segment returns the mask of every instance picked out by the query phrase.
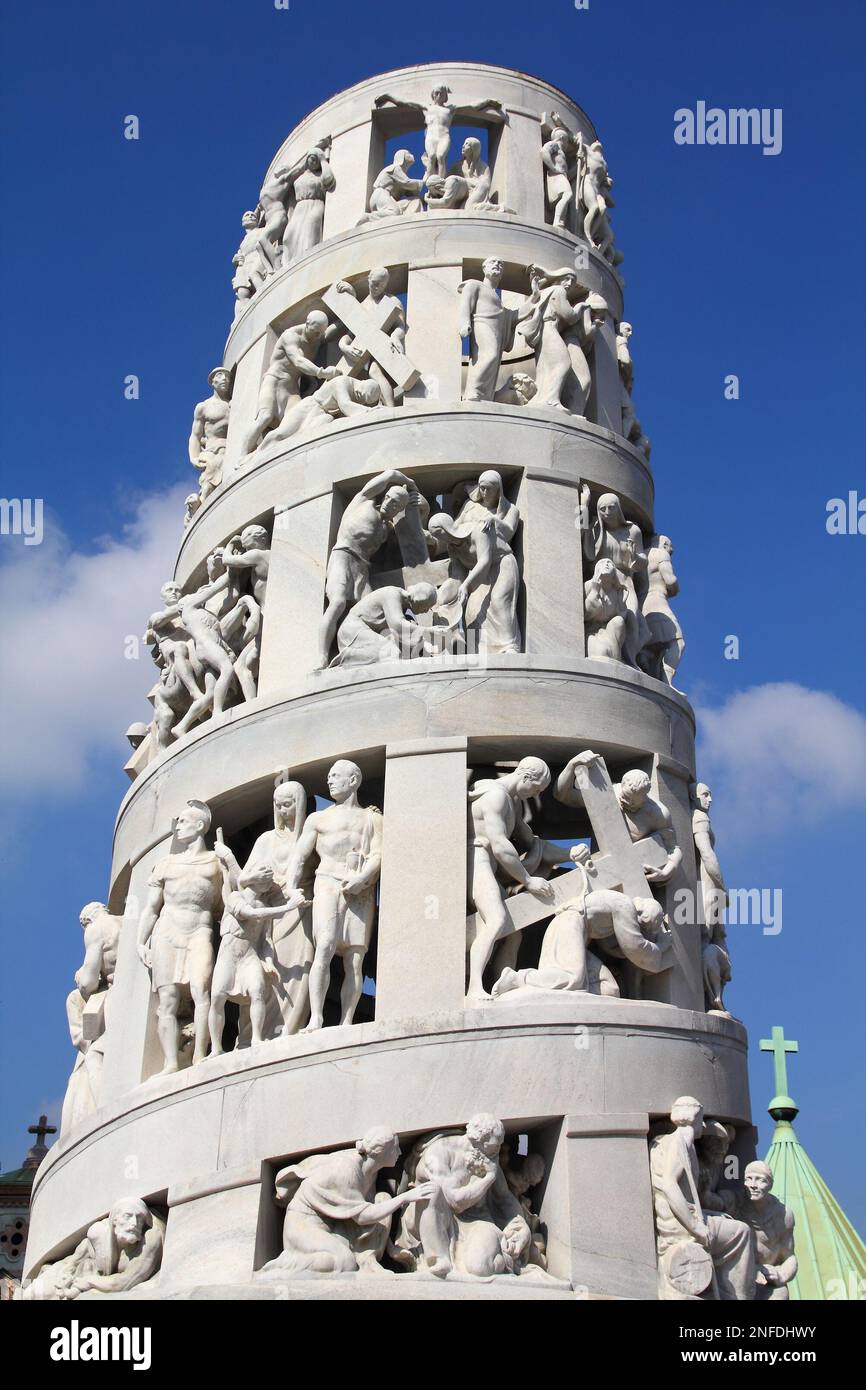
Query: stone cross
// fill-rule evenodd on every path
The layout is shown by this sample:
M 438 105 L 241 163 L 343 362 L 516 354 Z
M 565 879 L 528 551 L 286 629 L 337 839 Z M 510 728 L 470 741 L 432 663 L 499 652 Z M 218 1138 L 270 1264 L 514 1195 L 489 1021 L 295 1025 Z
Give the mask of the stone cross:
M 771 1103 L 771 1107 L 780 1107 L 783 1101 L 790 1107 L 794 1107 L 788 1096 L 788 1088 L 786 1066 L 786 1053 L 798 1053 L 798 1042 L 785 1040 L 783 1026 L 774 1026 L 771 1031 L 771 1038 L 760 1040 L 760 1050 L 774 1053 L 774 1083 L 776 1095 Z
M 388 335 L 402 317 L 402 306 L 396 297 L 385 294 L 377 304 L 370 296 L 360 302 L 351 294 L 339 292 L 332 286 L 322 294 L 322 302 L 341 321 L 351 334 L 356 345 L 365 350 L 374 359 L 393 382 L 405 392 L 417 383 L 421 374 L 406 355 L 394 343 Z M 349 365 L 344 362 L 341 367 L 348 375 Z
M 37 1135 L 37 1145 L 43 1146 L 45 1136 L 57 1132 L 56 1127 L 52 1126 L 47 1123 L 47 1115 L 41 1114 L 37 1124 L 28 1127 L 28 1133 Z
M 582 764 L 579 786 L 599 849 L 585 863 L 589 890 L 610 889 L 623 892 L 629 897 L 652 898 L 652 890 L 644 872 L 644 865 L 660 868 L 667 862 L 667 853 L 662 845 L 653 838 L 632 841 L 604 761 L 596 754 Z M 584 878 L 578 868 L 550 880 L 552 896 L 541 898 L 523 890 L 504 901 L 508 925 L 503 935 L 522 930 L 542 920 L 582 892 Z M 471 944 L 476 932 L 476 914 L 471 914 L 467 921 L 467 944 Z

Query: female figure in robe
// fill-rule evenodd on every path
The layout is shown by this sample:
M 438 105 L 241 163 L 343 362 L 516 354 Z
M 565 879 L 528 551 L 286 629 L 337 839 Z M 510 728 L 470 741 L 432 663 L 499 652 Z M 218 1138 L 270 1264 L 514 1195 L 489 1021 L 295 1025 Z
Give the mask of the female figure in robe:
M 611 492 L 599 497 L 596 508 L 597 520 L 592 526 L 584 531 L 584 551 L 586 559 L 594 565 L 601 559 L 611 560 L 622 578 L 625 587 L 626 617 L 625 637 L 622 648 L 622 660 L 633 666 L 638 666 L 638 654 L 652 636 L 641 611 L 641 605 L 647 591 L 647 562 L 642 535 L 638 526 L 626 520 L 618 497 Z M 581 490 L 581 510 L 585 515 L 589 506 L 589 489 L 585 484 Z
M 600 296 L 583 291 L 584 297 L 577 299 L 581 292 L 574 270 L 566 268 L 549 275 L 535 267 L 530 267 L 531 294 L 520 312 L 521 323 L 519 330 L 536 355 L 536 394 L 529 403 L 533 407 L 560 409 L 584 417 L 591 386 L 591 375 L 587 353 L 606 314 L 607 304 Z
M 520 519 L 519 511 L 505 496 L 501 476 L 493 470 L 485 470 L 475 486 L 459 485 L 451 497 L 458 509 L 456 517 L 439 512 L 428 520 L 428 531 L 441 548 L 447 547 L 452 561 L 452 575 L 460 580 L 459 601 L 463 607 L 468 650 L 497 654 L 520 652 L 522 643 L 517 611 L 520 582 L 519 567 L 511 547 Z
M 336 181 L 328 163 L 325 153 L 320 147 L 306 154 L 303 161 L 290 172 L 289 181 L 293 194 L 294 203 L 283 238 L 283 266 L 287 267 L 305 255 L 322 241 L 326 194 L 335 190 Z

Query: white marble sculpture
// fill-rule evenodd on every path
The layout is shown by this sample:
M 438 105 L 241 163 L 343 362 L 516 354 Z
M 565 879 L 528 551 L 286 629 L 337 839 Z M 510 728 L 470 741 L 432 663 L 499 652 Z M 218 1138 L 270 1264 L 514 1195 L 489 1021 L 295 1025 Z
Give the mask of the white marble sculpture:
M 337 631 L 337 654 L 330 666 L 349 666 L 368 665 L 383 661 L 415 658 L 425 654 L 425 628 L 416 622 L 416 615 L 431 611 L 437 600 L 437 591 L 430 583 L 420 582 L 403 589 L 395 585 L 386 585 L 367 593 L 349 610 Z
M 380 1171 L 395 1166 L 401 1152 L 396 1135 L 383 1127 L 369 1130 L 352 1148 L 310 1156 L 280 1169 L 275 1180 L 277 1205 L 285 1207 L 282 1254 L 264 1266 L 263 1274 L 272 1272 L 280 1276 L 300 1274 L 383 1274 L 380 1260 L 387 1246 L 391 1219 L 396 1212 L 432 1196 L 433 1183 L 420 1183 L 393 1196 L 375 1189 Z
M 366 276 L 366 295 L 359 299 L 358 289 L 349 281 L 340 280 L 323 295 L 323 303 L 348 330 L 338 343 L 343 356 L 340 368 L 351 376 L 365 376 L 378 385 L 381 402 L 388 407 L 394 406 L 407 390 L 420 379 L 420 373 L 406 355 L 406 316 L 400 299 L 389 292 L 390 272 L 386 266 L 374 266 Z
M 137 948 L 140 959 L 151 974 L 151 988 L 157 996 L 157 1029 L 164 1060 L 162 1075 L 178 1071 L 180 1064 L 180 1013 L 185 997 L 191 997 L 194 1014 L 195 1038 L 193 1064 L 204 1060 L 209 1040 L 208 1018 L 214 962 L 214 931 L 222 911 L 224 878 L 222 862 L 229 855 L 226 847 L 218 843 L 214 851 L 208 850 L 204 841 L 211 824 L 211 813 L 206 803 L 190 800 L 177 818 L 168 855 L 154 865 L 138 927 Z
M 122 919 L 110 913 L 104 903 L 91 902 L 82 909 L 79 920 L 84 934 L 84 960 L 75 975 L 75 987 L 66 1000 L 66 1010 L 71 1039 L 77 1053 L 75 1064 L 67 1086 L 61 1113 L 60 1134 L 64 1137 L 99 1106 L 101 1098 L 105 1039 Z
M 127 1197 L 117 1201 L 105 1218 L 94 1223 L 72 1253 L 56 1262 L 43 1265 L 34 1279 L 15 1295 L 21 1301 L 73 1301 L 83 1295 L 88 1298 L 122 1293 L 143 1286 L 157 1275 L 161 1262 L 166 1224 L 139 1199 Z
M 423 118 L 425 129 L 425 153 L 422 158 L 427 176 L 446 177 L 450 146 L 451 128 L 454 116 L 458 110 L 466 112 L 483 112 L 488 119 L 503 120 L 501 101 L 494 99 L 456 105 L 449 102 L 450 89 L 442 83 L 432 89 L 430 101 L 426 104 L 405 100 L 384 94 L 376 98 L 375 105 L 379 108 L 390 105 Z
M 195 515 L 200 509 L 202 500 L 200 493 L 193 493 L 186 496 L 184 503 L 185 510 L 184 513 L 183 524 L 185 529 L 190 525 Z
M 315 952 L 309 982 L 311 1018 L 305 1031 L 314 1031 L 323 1027 L 323 1014 L 334 955 L 340 955 L 345 976 L 341 993 L 341 1025 L 351 1024 L 363 989 L 363 962 L 373 934 L 376 888 L 381 868 L 382 814 L 375 806 L 361 807 L 358 797 L 363 778 L 358 766 L 347 760 L 338 760 L 328 772 L 328 792 L 334 804 L 309 816 L 299 837 L 287 890 L 299 888 L 306 868 L 313 855 L 319 856 L 314 881 L 312 931 Z
M 712 797 L 709 786 L 699 782 L 695 788 L 692 827 L 700 880 L 701 902 L 702 965 L 706 1006 L 707 1010 L 729 1016 L 723 1001 L 724 986 L 733 978 L 725 926 L 725 912 L 728 896 L 722 869 L 715 848 L 715 837 L 709 814 Z
M 648 636 L 639 655 L 639 663 L 647 673 L 672 685 L 685 648 L 682 629 L 668 601 L 679 593 L 679 584 L 672 565 L 673 544 L 666 535 L 654 535 L 647 547 L 646 591 L 640 608 L 648 629 Z
M 460 161 L 453 166 L 447 176 L 431 174 L 427 177 L 426 201 L 428 209 L 460 210 L 476 214 L 510 212 L 491 197 L 492 173 L 490 168 L 481 157 L 481 142 L 475 137 L 467 137 L 463 144 Z
M 286 412 L 279 426 L 267 435 L 264 444 L 269 448 L 278 442 L 300 434 L 313 433 L 339 420 L 365 415 L 383 404 L 381 389 L 376 381 L 369 379 L 358 380 L 350 376 L 338 375 L 328 380 Z
M 493 398 L 497 403 L 521 406 L 528 404 L 536 394 L 537 388 L 534 378 L 523 372 L 515 372 L 510 375 L 495 392 Z
M 522 1205 L 509 1186 L 499 1158 L 506 1131 L 495 1116 L 479 1112 L 466 1123 L 465 1132 L 441 1131 L 417 1141 L 406 1158 L 403 1181 L 425 1185 L 430 1195 L 407 1206 L 401 1216 L 400 1230 L 394 1244 L 394 1255 L 407 1269 L 445 1279 L 451 1276 L 486 1279 L 500 1275 L 524 1275 L 542 1280 L 547 1278 L 539 1265 L 530 1263 L 533 1233 Z
M 340 375 L 338 366 L 320 366 L 315 359 L 324 344 L 338 334 L 338 326 L 329 323 L 327 314 L 320 310 L 311 310 L 303 322 L 284 331 L 277 340 L 260 388 L 255 416 L 242 441 L 241 456 L 236 466 L 241 467 L 265 435 L 279 424 L 281 420 L 301 402 L 301 389 L 310 379 L 324 383 Z
M 289 169 L 286 176 L 289 202 L 288 222 L 283 235 L 282 248 L 282 264 L 284 268 L 299 260 L 322 241 L 326 196 L 336 189 L 336 181 L 329 164 L 330 140 L 324 139 Z
M 259 212 L 250 209 L 242 215 L 241 224 L 244 230 L 243 238 L 231 262 L 235 268 L 232 284 L 236 297 L 235 318 L 239 317 L 249 301 L 276 271 L 278 264 L 277 255 L 265 227 L 259 225 Z
M 469 340 L 469 360 L 463 398 L 468 401 L 492 401 L 495 395 L 502 356 L 513 347 L 518 311 L 504 307 L 498 291 L 504 268 L 502 260 L 494 256 L 486 259 L 482 265 L 483 280 L 469 279 L 459 285 L 460 301 L 459 335 Z
M 612 560 L 623 581 L 627 610 L 625 635 L 622 647 L 622 659 L 632 666 L 638 666 L 638 656 L 650 636 L 648 625 L 640 610 L 647 591 L 647 560 L 640 528 L 625 518 L 619 498 L 613 493 L 605 493 L 597 499 L 595 520 L 583 530 L 584 556 L 594 567 L 601 558 Z M 581 515 L 588 517 L 590 513 L 590 491 L 588 485 L 583 484 L 580 493 Z
M 369 480 L 347 504 L 341 519 L 336 541 L 328 560 L 325 590 L 327 606 L 320 625 L 319 669 L 327 667 L 339 622 L 350 606 L 371 591 L 370 572 L 372 558 L 385 542 L 398 518 L 408 513 L 420 531 L 419 509 L 421 500 L 417 485 L 398 469 L 389 469 Z
M 550 138 L 542 145 L 541 156 L 544 169 L 547 200 L 551 214 L 553 227 L 570 229 L 570 216 L 574 202 L 574 191 L 567 150 L 570 137 L 568 131 L 560 126 L 552 130 Z
M 588 355 L 599 328 L 603 325 L 607 309 L 606 300 L 580 285 L 574 270 L 568 266 L 550 273 L 532 265 L 529 269 L 531 293 L 519 311 L 518 330 L 536 356 L 536 392 L 529 403 L 530 407 L 562 410 L 581 418 L 585 416 L 592 382 L 592 375 Z
M 616 350 L 618 367 L 622 389 L 622 416 L 621 431 L 625 437 L 644 453 L 648 462 L 651 450 L 650 442 L 645 436 L 634 410 L 632 399 L 634 372 L 630 346 L 630 341 L 633 331 L 632 324 L 622 320 L 618 327 L 616 338 Z
M 608 215 L 608 208 L 615 206 L 610 192 L 614 181 L 609 174 L 601 142 L 597 140 L 587 145 L 582 143 L 578 159 L 578 178 L 580 190 L 580 211 L 583 216 L 583 234 L 587 242 L 615 267 L 621 263 L 622 255 L 615 246 L 613 233 Z
M 415 163 L 415 155 L 407 149 L 399 149 L 392 160 L 376 177 L 370 195 L 367 213 L 359 219 L 358 225 L 391 217 L 413 215 L 424 212 L 423 195 L 424 179 L 413 179 L 408 173 Z
M 757 1268 L 754 1298 L 758 1301 L 786 1301 L 790 1298 L 788 1286 L 796 1276 L 798 1267 L 794 1241 L 795 1218 L 792 1210 L 772 1194 L 773 1171 L 764 1161 L 754 1161 L 745 1166 L 743 1191 L 735 1213 L 748 1224 L 754 1233 Z
M 677 843 L 671 813 L 665 804 L 651 795 L 651 781 L 648 775 L 639 769 L 631 769 L 624 774 L 620 783 L 613 786 L 613 791 L 628 834 L 633 845 L 653 840 L 663 852 L 663 863 L 644 865 L 646 881 L 660 886 L 670 881 L 682 863 L 682 852 Z M 583 807 L 588 789 L 585 774 L 588 762 L 601 761 L 595 753 L 583 751 L 570 759 L 559 776 L 554 791 L 555 799 L 568 806 Z
M 704 1119 L 702 1104 L 688 1095 L 676 1099 L 670 1113 L 673 1131 L 656 1136 L 650 1147 L 650 1163 L 659 1263 L 659 1298 L 666 1300 L 694 1301 L 700 1298 L 743 1301 L 754 1299 L 756 1270 L 753 1235 L 748 1225 L 724 1213 L 704 1213 L 699 1196 L 699 1162 L 695 1145 L 703 1133 Z
M 470 650 L 491 655 L 521 651 L 522 639 L 518 617 L 520 571 L 512 546 L 520 521 L 519 510 L 507 498 L 501 476 L 494 470 L 485 470 L 475 483 L 463 482 L 451 494 L 451 513 L 436 513 L 428 519 L 427 528 L 438 553 L 448 553 L 451 576 L 459 580 L 458 599 L 464 611 L 464 624 Z
M 210 372 L 208 379 L 213 391 L 212 396 L 196 405 L 188 447 L 189 461 L 200 473 L 200 501 L 204 501 L 222 482 L 227 437 L 231 407 L 232 379 L 230 369 L 219 367 Z M 188 497 L 187 508 L 192 503 Z
M 593 575 L 584 585 L 584 607 L 587 656 L 622 662 L 628 615 L 625 583 L 612 560 L 602 557 L 596 563 Z

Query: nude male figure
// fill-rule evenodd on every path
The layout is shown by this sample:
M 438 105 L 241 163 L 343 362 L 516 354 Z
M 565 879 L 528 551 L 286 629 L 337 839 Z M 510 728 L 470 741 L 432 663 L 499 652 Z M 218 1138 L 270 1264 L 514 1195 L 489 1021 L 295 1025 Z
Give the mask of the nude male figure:
M 300 888 L 307 863 L 315 853 L 319 858 L 314 881 L 312 930 L 315 952 L 309 980 L 311 1018 L 304 1032 L 321 1029 L 332 960 L 337 953 L 343 958 L 344 981 L 341 993 L 341 1025 L 351 1024 L 363 988 L 363 962 L 371 939 L 375 909 L 375 886 L 380 875 L 382 844 L 382 815 L 375 807 L 361 807 L 357 798 L 363 777 L 357 765 L 347 760 L 337 760 L 328 773 L 328 789 L 333 805 L 308 817 L 298 842 L 291 876 L 287 881 L 287 891 Z
M 378 384 L 381 403 L 392 408 L 397 400 L 394 384 L 377 361 L 366 353 L 361 353 L 361 359 L 369 379 Z M 379 266 L 372 268 L 368 275 L 368 295 L 361 303 L 365 306 L 377 306 L 386 298 L 389 288 L 390 274 L 387 268 Z M 407 329 L 405 313 L 399 300 L 393 297 L 393 303 L 395 307 L 396 321 L 387 335 L 399 352 L 404 355 Z M 338 293 L 348 293 L 357 299 L 357 292 L 349 282 L 341 280 L 334 285 Z M 340 340 L 341 349 L 345 352 L 344 340 Z
M 281 334 L 276 344 L 260 389 L 256 415 L 241 444 L 241 461 L 254 450 L 264 435 L 279 423 L 287 411 L 299 403 L 304 379 L 311 378 L 321 382 L 331 380 L 340 373 L 336 366 L 321 367 L 313 360 L 320 347 L 339 331 L 336 325 L 330 324 L 326 314 L 320 310 L 312 310 L 302 324 L 291 327 Z
M 158 1035 L 164 1058 L 163 1075 L 179 1070 L 180 1030 L 178 1016 L 183 995 L 188 992 L 193 1000 L 195 1039 L 193 1064 L 203 1061 L 207 1051 L 210 992 L 214 963 L 213 927 L 222 910 L 224 879 L 220 860 L 228 855 L 226 847 L 219 844 L 214 851 L 208 850 L 204 841 L 211 824 L 210 810 L 204 802 L 190 800 L 178 816 L 169 854 L 155 865 L 148 886 L 148 895 L 139 922 L 137 950 L 142 963 L 151 971 L 152 988 L 158 997 Z
M 464 111 L 486 111 L 490 117 L 502 120 L 502 103 L 497 100 L 486 100 L 476 103 L 455 105 L 447 101 L 451 89 L 442 83 L 432 89 L 430 102 L 426 104 L 403 100 L 385 93 L 375 99 L 376 108 L 389 105 L 418 114 L 423 118 L 425 126 L 425 153 L 422 158 L 427 174 L 442 177 L 446 177 L 453 118 L 458 109 Z
M 219 367 L 210 372 L 207 382 L 214 388 L 211 397 L 195 406 L 192 426 L 188 447 L 189 462 L 200 472 L 200 498 L 204 501 L 221 483 L 229 420 L 232 383 L 230 370 Z
M 666 863 L 659 868 L 644 864 L 644 874 L 649 882 L 665 884 L 671 879 L 682 861 L 682 853 L 677 844 L 670 812 L 664 804 L 650 796 L 651 779 L 642 771 L 636 769 L 626 772 L 620 784 L 614 784 L 614 790 L 631 839 L 633 843 L 651 837 L 660 843 L 667 853 Z M 559 777 L 554 792 L 555 798 L 568 807 L 582 807 L 583 801 L 579 787 L 579 765 L 582 754 L 576 754 L 566 765 Z
M 318 670 L 328 666 L 331 649 L 339 622 L 348 608 L 370 591 L 370 566 L 373 557 L 388 537 L 390 525 L 409 507 L 420 507 L 420 494 L 416 484 L 398 469 L 389 469 L 370 479 L 348 503 L 342 516 L 336 541 L 328 561 L 325 590 L 327 606 L 320 625 Z

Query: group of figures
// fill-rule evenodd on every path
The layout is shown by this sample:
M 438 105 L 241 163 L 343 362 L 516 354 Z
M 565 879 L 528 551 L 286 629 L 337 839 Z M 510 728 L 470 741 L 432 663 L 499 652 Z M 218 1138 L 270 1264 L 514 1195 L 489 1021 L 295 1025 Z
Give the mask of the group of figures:
M 264 607 L 270 559 L 270 540 L 265 528 L 253 524 L 207 556 L 207 582 L 188 595 L 174 580 L 161 587 L 162 607 L 150 616 L 144 638 L 159 670 L 159 679 L 150 696 L 154 706 L 153 731 L 156 749 L 165 749 L 200 721 L 222 713 L 230 705 L 256 696 Z
M 766 1163 L 757 1161 L 746 1164 L 741 1187 L 722 1185 L 728 1152 L 735 1137 L 734 1127 L 704 1118 L 703 1105 L 690 1095 L 677 1098 L 670 1113 L 672 1128 L 651 1140 L 650 1168 L 657 1239 L 660 1298 L 674 1301 L 721 1300 L 725 1301 L 788 1300 L 788 1285 L 797 1274 L 793 1211 L 772 1195 L 773 1173 Z
M 608 210 L 614 205 L 611 193 L 613 183 L 600 141 L 586 142 L 580 132 L 571 132 L 557 111 L 542 117 L 542 132 L 546 136 L 541 155 L 545 172 L 548 213 L 553 226 L 569 230 L 577 230 L 589 244 L 614 267 L 621 263 L 622 256 L 615 246 Z

